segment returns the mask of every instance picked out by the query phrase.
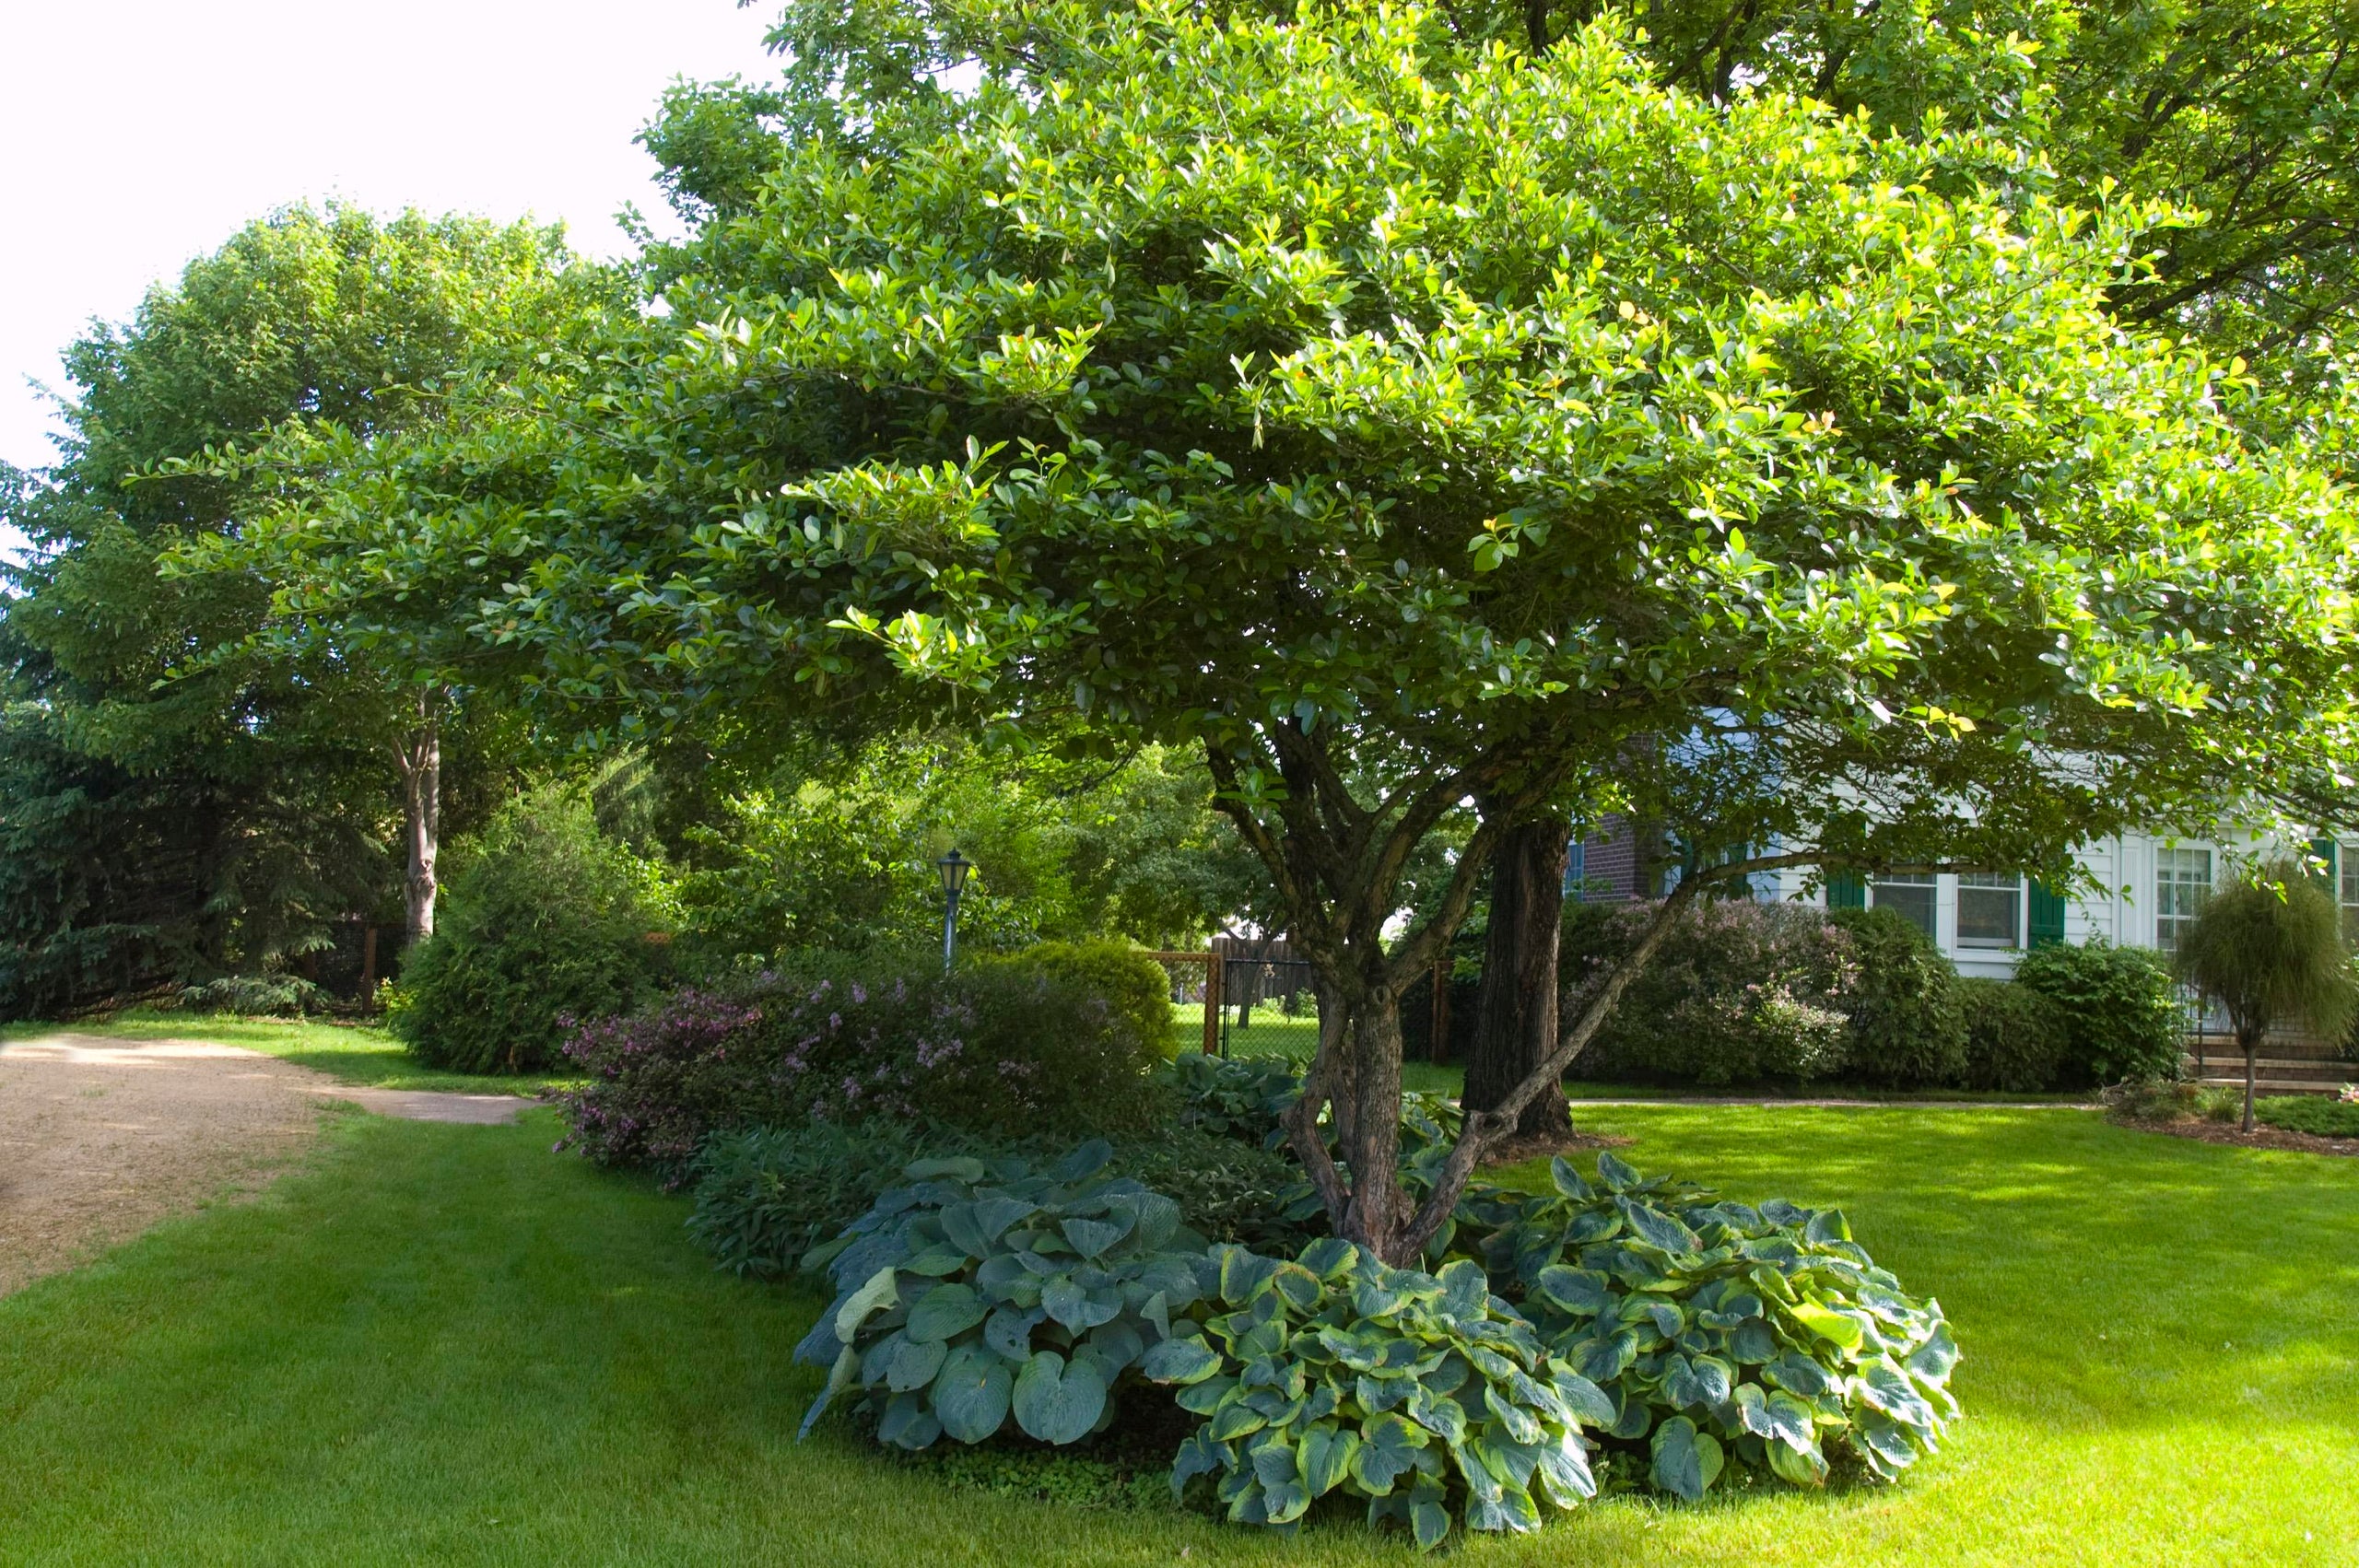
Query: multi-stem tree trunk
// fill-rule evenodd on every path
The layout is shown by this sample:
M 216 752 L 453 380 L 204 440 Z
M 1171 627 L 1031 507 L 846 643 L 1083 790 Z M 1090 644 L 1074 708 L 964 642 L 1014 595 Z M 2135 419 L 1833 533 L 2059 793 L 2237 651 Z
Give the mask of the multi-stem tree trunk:
M 2240 1028 L 2238 1032 L 2238 1042 L 2245 1058 L 2245 1078 L 2241 1130 L 2249 1135 L 2255 1129 L 2254 1106 L 2257 1074 L 2257 1059 L 2265 1033 L 2265 1028 Z
M 1501 838 L 1493 862 L 1489 922 L 1473 1036 L 1468 1055 L 1462 1105 L 1470 1111 L 1496 1109 L 1558 1048 L 1558 949 L 1570 825 L 1563 819 L 1546 818 L 1511 827 Z M 1525 1105 L 1513 1131 L 1521 1137 L 1563 1136 L 1571 1131 L 1568 1106 L 1561 1094 L 1543 1093 Z
M 438 855 L 440 766 L 439 720 L 430 697 L 420 696 L 418 727 L 394 747 L 404 782 L 404 827 L 406 855 L 405 902 L 405 944 L 414 944 L 433 934 L 438 884 L 435 869 Z

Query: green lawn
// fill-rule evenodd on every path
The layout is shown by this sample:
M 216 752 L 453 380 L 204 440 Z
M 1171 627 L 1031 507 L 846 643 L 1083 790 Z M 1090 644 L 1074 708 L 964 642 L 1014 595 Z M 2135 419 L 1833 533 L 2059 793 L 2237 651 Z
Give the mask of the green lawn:
M 68 1024 L 20 1024 L 0 1027 L 0 1037 L 19 1039 L 63 1032 L 122 1038 L 179 1038 L 228 1044 L 274 1056 L 327 1073 L 342 1082 L 363 1087 L 531 1095 L 569 1078 L 546 1074 L 472 1075 L 438 1071 L 417 1062 L 401 1043 L 379 1027 L 321 1021 L 250 1018 L 131 1009 L 104 1021 L 85 1021 Z
M 681 1230 L 684 1201 L 548 1153 L 556 1118 L 536 1110 L 516 1128 L 449 1127 L 352 1117 L 336 1124 L 311 1165 L 255 1201 L 178 1221 L 91 1266 L 0 1300 L 0 1562 L 928 1563 L 1407 1562 L 1412 1554 L 1352 1525 L 1319 1525 L 1291 1543 L 1171 1513 L 1085 1512 L 947 1489 L 878 1460 L 840 1430 L 797 1446 L 791 1431 L 818 1376 L 789 1361 L 813 1300 L 712 1274 Z M 1830 1496 L 1783 1492 L 1691 1509 L 1617 1501 L 1519 1541 L 1477 1540 L 1467 1561 L 1507 1563 L 2350 1563 L 2358 1536 L 2359 1162 L 2217 1147 L 2122 1131 L 2083 1113 L 1644 1107 L 1596 1112 L 1592 1122 L 1637 1138 L 1632 1160 L 1718 1182 L 1733 1194 L 1843 1204 L 1862 1239 L 1914 1287 L 1941 1295 L 1968 1355 L 1954 1384 L 1969 1412 L 1950 1447 L 1899 1488 Z

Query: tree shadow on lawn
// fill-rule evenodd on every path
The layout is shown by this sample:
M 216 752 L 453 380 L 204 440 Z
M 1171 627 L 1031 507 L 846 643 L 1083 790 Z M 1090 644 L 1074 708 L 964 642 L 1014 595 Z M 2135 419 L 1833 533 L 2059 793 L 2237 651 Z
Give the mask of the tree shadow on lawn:
M 1620 1156 L 1641 1170 L 1685 1176 L 1749 1203 L 1773 1197 L 1845 1211 L 1857 1239 L 1912 1293 L 1939 1297 L 1966 1354 L 1954 1386 L 1968 1413 L 2014 1406 L 2051 1427 L 2090 1430 L 2218 1420 L 2224 1407 L 2342 1422 L 2359 1387 L 2359 1171 L 2349 1161 L 2198 1144 L 2114 1127 L 2093 1113 L 1894 1109 L 1728 1109 L 1649 1106 L 1591 1112 L 1587 1126 L 1637 1139 Z M 1545 1184 L 1545 1164 L 1490 1173 L 1520 1186 Z

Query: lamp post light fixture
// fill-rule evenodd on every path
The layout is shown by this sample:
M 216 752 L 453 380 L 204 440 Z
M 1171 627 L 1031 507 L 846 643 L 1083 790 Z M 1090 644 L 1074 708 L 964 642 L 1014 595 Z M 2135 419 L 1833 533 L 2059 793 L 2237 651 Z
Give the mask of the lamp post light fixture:
M 936 861 L 946 900 L 943 945 L 943 953 L 945 974 L 951 967 L 955 959 L 957 913 L 961 894 L 974 865 L 954 847 L 947 854 Z

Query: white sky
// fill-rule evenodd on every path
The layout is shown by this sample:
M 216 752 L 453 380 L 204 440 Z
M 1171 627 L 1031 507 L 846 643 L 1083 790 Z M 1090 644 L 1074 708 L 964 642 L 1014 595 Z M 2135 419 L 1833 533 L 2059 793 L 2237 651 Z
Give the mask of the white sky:
M 56 353 L 94 318 L 125 319 L 147 287 L 276 205 L 336 197 L 387 213 L 405 206 L 565 221 L 576 248 L 604 256 L 624 247 L 612 216 L 629 202 L 660 225 L 666 216 L 646 154 L 630 140 L 671 79 L 770 75 L 759 41 L 776 8 L 765 0 L 747 11 L 726 0 L 0 0 L 0 458 L 29 468 L 52 462 L 50 407 L 27 379 L 65 390 Z

